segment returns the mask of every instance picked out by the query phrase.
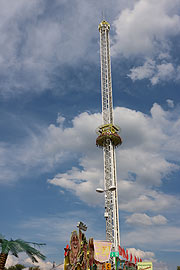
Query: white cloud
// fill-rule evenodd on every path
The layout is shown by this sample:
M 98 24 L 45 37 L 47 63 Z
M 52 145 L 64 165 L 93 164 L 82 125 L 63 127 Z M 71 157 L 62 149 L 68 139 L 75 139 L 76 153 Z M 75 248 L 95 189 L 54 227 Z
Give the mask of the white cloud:
M 41 268 L 39 269 L 48 270 L 52 269 L 53 264 L 51 262 L 47 262 L 40 260 L 39 259 L 38 263 L 32 263 L 31 259 L 29 258 L 28 257 L 25 261 L 25 263 L 30 265 L 33 266 L 38 266 Z
M 143 262 L 146 261 L 151 261 L 153 264 L 153 269 L 160 270 L 168 270 L 168 267 L 166 263 L 161 261 L 158 261 L 155 257 L 155 256 L 154 252 L 149 251 L 145 251 L 138 249 L 132 248 L 128 248 L 129 253 L 130 253 L 134 256 L 136 256 L 140 258 L 142 258 Z
M 95 144 L 96 136 L 95 129 L 101 122 L 101 114 L 95 114 L 91 115 L 86 112 L 81 114 L 73 119 L 71 128 L 64 128 L 62 124 L 57 126 L 53 124 L 49 125 L 49 128 L 37 126 L 37 129 L 33 132 L 32 130 L 28 130 L 30 136 L 20 145 L 0 144 L 0 162 L 1 170 L 0 183 L 10 183 L 27 174 L 32 167 L 36 168 L 41 171 L 49 171 L 55 168 L 56 165 L 70 160 L 79 159 L 83 154 L 82 166 L 86 166 L 86 155 L 88 152 L 88 159 L 90 158 L 88 165 L 94 167 L 97 160 L 93 160 L 95 153 L 100 156 L 102 152 L 97 149 Z M 100 159 L 98 163 L 102 165 Z
M 19 258 L 16 258 L 16 257 L 12 255 L 8 255 L 7 262 L 6 260 L 6 265 L 4 266 L 9 267 L 11 267 L 9 266 L 15 265 L 19 263 Z
M 52 268 L 53 264 L 51 262 L 47 261 L 43 261 L 39 259 L 38 258 L 38 263 L 32 263 L 31 259 L 24 254 L 19 254 L 18 256 L 20 257 L 16 258 L 16 257 L 12 255 L 8 255 L 7 261 L 6 264 L 6 268 L 17 264 L 21 264 L 25 266 L 40 266 L 40 269 L 46 270 L 50 270 Z M 29 268 L 30 267 L 26 268 L 29 269 Z
M 150 259 L 154 258 L 155 254 L 153 252 L 147 251 L 143 251 L 139 249 L 132 248 L 128 248 L 129 253 L 130 253 L 134 256 L 136 256 L 143 259 L 144 262 L 144 259 L 148 260 L 146 259 L 152 260 Z
M 86 2 L 81 1 L 77 1 L 70 4 L 72 10 L 68 9 L 67 1 L 53 1 L 53 4 L 49 6 L 49 2 L 40 0 L 36 1 L 33 0 L 28 2 L 25 0 L 14 0 L 12 4 L 4 0 L 0 2 L 0 33 L 1 37 L 0 48 L 0 77 L 1 75 L 0 93 L 5 96 L 21 93 L 27 91 L 36 92 L 40 92 L 52 87 L 50 78 L 56 73 L 55 69 L 64 64 L 75 64 L 81 57 L 85 58 L 88 46 L 91 42 L 93 32 L 90 27 L 90 24 L 84 23 L 84 19 L 88 22 L 96 11 L 93 6 Z M 95 12 L 89 12 L 89 9 L 93 9 Z M 98 28 L 94 26 L 94 29 Z M 75 30 L 80 29 L 80 31 Z
M 73 192 L 74 193 L 84 201 L 92 205 L 93 204 L 97 205 L 100 197 L 97 195 L 95 191 L 97 183 L 97 178 L 99 184 L 100 182 L 100 186 L 103 186 L 103 182 L 102 167 L 100 169 L 96 168 L 85 168 L 82 170 L 76 169 L 78 168 L 71 168 L 73 169 L 67 172 L 68 173 L 60 174 L 56 175 L 53 179 L 48 181 L 50 183 L 61 187 Z
M 171 149 L 171 140 L 174 143 L 175 138 L 171 138 L 180 132 L 176 130 L 174 134 L 168 132 L 170 126 L 174 126 L 175 122 L 171 122 L 171 113 L 164 111 L 159 105 L 155 104 L 151 110 L 151 117 L 138 112 L 123 108 L 116 108 L 115 115 L 118 119 L 120 117 L 121 121 L 123 144 L 116 152 L 118 168 L 119 187 L 120 197 L 120 208 L 127 211 L 146 211 L 148 210 L 156 212 L 170 209 L 176 205 L 179 205 L 179 200 L 173 196 L 158 192 L 149 187 L 161 185 L 163 177 L 167 176 L 173 171 L 178 169 L 178 166 L 172 163 L 167 160 L 169 156 L 175 155 L 173 159 L 177 161 L 178 157 Z M 85 202 L 91 204 L 96 204 L 100 201 L 93 191 L 98 187 L 103 186 L 102 161 L 101 151 L 93 147 L 95 139 L 89 138 L 93 142 L 92 147 L 87 141 L 81 145 L 85 156 L 80 158 L 80 163 L 81 169 L 77 168 L 73 168 L 65 173 L 59 173 L 53 178 L 48 182 L 69 190 L 74 193 Z M 89 120 L 93 115 L 83 115 L 75 121 L 79 131 L 83 128 L 83 123 L 88 123 L 85 129 L 89 134 L 95 130 L 89 129 Z M 175 148 L 180 150 L 177 140 Z M 79 142 L 85 140 L 79 136 Z M 170 145 L 167 148 L 167 139 Z M 81 128 L 77 122 L 81 123 Z M 86 116 L 89 118 L 85 120 Z M 127 202 L 127 195 L 129 199 Z
M 180 35 L 180 17 L 178 12 L 180 8 L 180 5 L 178 1 L 173 1 L 172 5 L 170 5 L 168 0 L 155 1 L 139 0 L 134 3 L 134 7 L 124 9 L 119 15 L 117 19 L 114 21 L 115 35 L 113 38 L 112 53 L 116 58 L 119 54 L 127 57 L 142 56 L 141 61 L 145 58 L 144 62 L 142 64 L 131 68 L 129 74 L 126 75 L 134 81 L 139 80 L 148 79 L 152 85 L 156 85 L 160 83 L 172 80 L 179 83 L 180 77 L 179 66 L 174 61 L 170 54 L 173 44 L 173 37 Z
M 153 75 L 155 71 L 154 72 L 155 66 L 155 61 L 151 60 L 153 59 L 148 58 L 144 64 L 143 66 L 139 66 L 135 68 L 130 69 L 130 71 L 131 73 L 127 76 L 130 77 L 133 81 L 140 80 L 148 78 L 151 78 Z
M 171 4 L 168 0 L 152 1 L 145 0 L 135 1 L 133 8 L 127 8 L 122 11 L 114 22 L 113 25 L 115 29 L 115 33 L 114 43 L 112 47 L 112 51 L 114 55 L 121 54 L 126 56 L 137 55 L 151 55 L 156 53 L 160 51 L 167 51 L 169 47 L 168 38 L 179 35 L 180 31 L 180 18 L 178 14 L 179 2 L 174 0 Z
M 0 75 L 1 79 L 0 88 L 0 93 L 6 97 L 26 92 L 37 93 L 47 90 L 54 89 L 58 77 L 58 88 L 60 92 L 68 91 L 68 87 L 63 87 L 61 83 L 66 75 L 65 68 L 70 65 L 71 68 L 76 67 L 76 76 L 79 77 L 77 70 L 80 61 L 93 63 L 99 61 L 99 47 L 97 39 L 99 39 L 98 28 L 99 20 L 101 19 L 102 1 L 85 1 L 81 0 L 75 1 L 52 1 L 50 6 L 48 0 L 32 0 L 27 2 L 26 0 L 13 0 L 13 4 L 5 0 L 0 1 L 0 33 L 1 37 L 0 46 Z M 119 4 L 117 0 L 114 0 L 114 5 L 107 1 L 105 5 L 108 10 L 111 10 L 110 15 L 119 12 L 123 6 L 131 6 L 132 0 L 125 1 Z
M 180 200 L 174 196 L 155 191 L 149 188 L 150 189 L 145 189 L 141 188 L 140 190 L 137 190 L 139 186 L 135 184 L 134 185 L 134 189 L 131 188 L 129 191 L 127 188 L 126 193 L 123 194 L 123 188 L 118 190 L 121 196 L 120 203 L 120 209 L 130 212 L 146 212 L 144 211 L 158 212 L 171 211 L 173 208 L 177 210 L 180 205 Z M 125 196 L 127 197 L 128 195 L 128 199 L 124 200 Z
M 0 74 L 2 79 L 1 81 L 0 92 L 4 95 L 8 95 L 9 93 L 13 93 L 14 88 L 19 92 L 21 92 L 26 83 L 27 85 L 26 81 L 30 82 L 32 77 L 35 73 L 31 67 L 26 66 L 26 60 L 23 55 L 23 51 L 20 50 L 23 48 L 26 41 L 27 36 L 28 32 L 25 25 L 29 26 L 30 21 L 32 25 L 35 21 L 33 20 L 43 13 L 44 9 L 43 2 L 42 0 L 36 1 L 32 0 L 27 3 L 25 0 L 15 1 L 11 4 L 7 1 L 3 0 L 0 4 L 0 22 L 1 26 L 0 29 L 1 38 L 0 47 Z M 39 71 L 39 79 L 36 75 L 36 80 L 42 79 L 42 83 L 45 81 L 45 77 Z M 40 70 L 41 63 L 37 63 L 36 71 Z M 26 69 L 26 76 L 24 73 Z
M 58 78 L 59 82 L 63 81 L 65 71 L 61 72 L 60 68 L 70 64 L 71 67 L 78 66 L 81 59 L 95 63 L 99 58 L 98 48 L 98 43 L 93 41 L 98 39 L 98 32 L 97 27 L 100 17 L 102 1 L 69 1 L 54 1 L 50 7 L 47 0 L 29 1 L 27 5 L 26 0 L 14 0 L 12 5 L 7 1 L 4 0 L 0 2 L 0 32 L 1 36 L 0 49 L 0 74 L 1 78 L 0 93 L 5 97 L 29 91 L 32 93 L 40 92 L 54 88 L 54 76 Z M 158 1 L 158 5 L 155 1 L 140 0 L 142 1 L 120 1 L 114 0 L 113 5 L 109 2 L 106 2 L 106 9 L 111 11 L 109 16 L 112 21 L 117 17 L 113 24 L 115 28 L 115 41 L 112 47 L 112 52 L 115 54 L 121 53 L 127 55 L 152 52 L 161 44 L 161 56 L 167 59 L 167 48 L 169 44 L 166 40 L 170 37 L 179 34 L 179 17 L 176 9 L 179 5 L 178 1 L 174 1 L 170 6 L 168 0 Z M 161 77 L 165 76 L 165 72 L 170 69 L 170 66 L 159 66 L 159 73 Z M 147 68 L 143 71 L 141 67 L 142 76 L 148 77 L 151 71 Z M 64 86 L 59 83 L 59 92 L 69 91 Z M 153 83 L 157 83 L 157 78 L 154 76 Z
M 179 162 L 180 150 L 179 138 L 180 134 L 180 124 L 176 110 L 166 111 L 161 108 L 158 104 L 154 104 L 151 110 L 151 115 L 147 115 L 136 111 L 125 108 L 115 108 L 115 122 L 120 123 L 122 130 L 121 135 L 123 139 L 123 145 L 116 150 L 118 175 L 118 183 L 120 195 L 120 208 L 126 211 L 142 213 L 149 210 L 158 213 L 158 211 L 165 211 L 179 205 L 179 199 L 171 195 L 165 194 L 156 190 L 152 190 L 154 186 L 159 187 L 162 183 L 162 179 L 179 169 L 177 163 Z M 78 165 L 65 172 L 60 172 L 53 178 L 49 180 L 49 183 L 56 185 L 73 193 L 86 203 L 95 205 L 102 201 L 103 203 L 103 196 L 99 196 L 95 193 L 96 187 L 103 187 L 103 162 L 102 151 L 95 146 L 96 135 L 95 130 L 101 123 L 101 114 L 89 114 L 85 112 L 79 115 L 72 120 L 72 127 L 65 128 L 63 125 L 64 118 L 60 118 L 61 122 L 58 126 L 51 124 L 47 129 L 38 127 L 37 131 L 38 135 L 32 132 L 27 140 L 20 145 L 13 146 L 5 145 L 1 145 L 0 152 L 1 156 L 1 183 L 12 183 L 16 180 L 28 174 L 29 171 L 33 169 L 36 173 L 51 171 L 58 166 L 61 167 L 67 160 L 73 162 L 78 160 Z
M 160 225 L 165 224 L 167 223 L 167 219 L 163 216 L 162 215 L 159 215 L 152 217 L 152 222 L 155 224 L 162 224 Z
M 61 126 L 63 126 L 64 120 L 65 122 L 65 117 L 64 117 L 58 113 L 58 116 L 56 122 Z
M 159 65 L 157 65 L 157 74 L 156 74 L 151 78 L 151 82 L 153 86 L 154 85 L 158 83 L 160 81 L 167 81 L 173 78 L 175 74 L 175 70 L 172 64 L 173 63 L 163 63 Z
M 167 62 L 161 59 L 161 61 L 158 60 L 156 63 L 156 61 L 149 58 L 147 58 L 144 63 L 143 65 L 131 68 L 130 71 L 130 72 L 127 76 L 131 78 L 132 80 L 133 81 L 147 79 L 149 79 L 152 85 L 155 85 L 162 82 L 166 82 L 171 80 L 176 81 L 180 80 L 178 78 L 179 69 L 178 65 L 177 67 L 173 64 L 169 62 Z
M 166 101 L 168 105 L 170 108 L 174 108 L 174 101 L 170 99 L 167 99 Z
M 173 226 L 163 225 L 161 226 L 147 226 L 143 229 L 142 227 L 138 229 L 131 230 L 131 232 L 126 232 L 126 233 L 123 237 L 123 242 L 128 246 L 132 246 L 137 245 L 143 247 L 141 248 L 147 247 L 148 244 L 149 250 L 153 248 L 154 252 L 157 250 L 164 250 L 164 246 L 168 249 L 176 248 L 179 248 L 180 234 L 180 228 L 176 226 Z
M 152 225 L 160 225 L 165 224 L 167 223 L 167 219 L 164 216 L 160 215 L 155 216 L 151 217 L 146 214 L 136 213 L 132 214 L 131 216 L 127 217 L 126 222 L 127 223 L 135 225 L 143 225 L 147 226 Z

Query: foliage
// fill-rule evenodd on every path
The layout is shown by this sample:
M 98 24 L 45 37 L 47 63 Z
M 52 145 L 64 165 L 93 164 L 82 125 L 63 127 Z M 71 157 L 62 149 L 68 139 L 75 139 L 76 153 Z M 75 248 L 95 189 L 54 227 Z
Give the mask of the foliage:
M 31 258 L 32 262 L 38 262 L 36 258 L 37 257 L 40 259 L 45 260 L 46 257 L 38 250 L 31 246 L 31 244 L 39 247 L 46 244 L 40 244 L 32 242 L 27 242 L 20 239 L 12 240 L 12 239 L 9 241 L 5 239 L 4 238 L 1 234 L 0 236 L 0 241 L 1 253 L 8 254 L 9 254 L 10 251 L 14 256 L 18 257 L 18 253 L 23 252 L 24 252 Z
M 33 247 L 32 246 L 32 245 L 40 247 L 41 246 L 46 244 L 42 244 L 31 242 L 27 242 L 20 239 L 12 240 L 6 240 L 0 233 L 0 247 L 1 251 L 0 256 L 0 270 L 4 270 L 5 268 L 5 264 L 9 253 L 17 257 L 20 252 L 24 252 L 29 256 L 33 263 L 34 262 L 38 262 L 37 258 L 44 260 L 45 260 L 46 257 L 38 250 Z M 23 268 L 18 268 L 18 270 L 20 269 L 21 270 Z M 12 268 L 11 268 L 11 270 L 16 270 Z
M 20 264 L 16 264 L 16 265 L 8 267 L 9 268 L 5 268 L 5 270 L 21 270 L 25 268 L 25 266 Z
M 0 236 L 0 241 L 1 253 L 8 254 L 10 251 L 14 256 L 18 257 L 18 253 L 23 252 L 24 252 L 31 258 L 32 262 L 38 262 L 36 258 L 37 257 L 43 260 L 45 260 L 45 256 L 42 254 L 36 249 L 29 244 L 31 244 L 39 247 L 46 244 L 42 244 L 31 242 L 27 242 L 20 239 L 12 240 L 12 239 L 9 241 L 5 239 L 4 238 L 1 234 Z
M 34 267 L 29 267 L 29 270 L 40 270 L 40 267 L 38 266 Z

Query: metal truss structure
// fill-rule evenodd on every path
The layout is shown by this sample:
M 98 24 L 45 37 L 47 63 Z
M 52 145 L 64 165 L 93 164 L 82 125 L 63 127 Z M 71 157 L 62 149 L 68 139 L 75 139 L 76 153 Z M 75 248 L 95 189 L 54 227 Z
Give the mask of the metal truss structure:
M 104 180 L 105 202 L 105 212 L 104 216 L 106 220 L 106 240 L 112 242 L 112 251 L 118 251 L 120 243 L 119 221 L 118 206 L 118 191 L 117 187 L 116 164 L 115 148 L 122 143 L 122 141 L 118 133 L 119 127 L 113 124 L 113 113 L 112 90 L 111 72 L 110 49 L 109 32 L 110 28 L 110 24 L 104 20 L 99 24 L 100 40 L 100 47 L 101 69 L 101 84 L 102 106 L 102 113 L 103 125 L 99 127 L 97 132 L 98 136 L 96 140 L 96 145 L 103 148 L 104 156 Z M 116 187 L 113 190 L 112 187 Z

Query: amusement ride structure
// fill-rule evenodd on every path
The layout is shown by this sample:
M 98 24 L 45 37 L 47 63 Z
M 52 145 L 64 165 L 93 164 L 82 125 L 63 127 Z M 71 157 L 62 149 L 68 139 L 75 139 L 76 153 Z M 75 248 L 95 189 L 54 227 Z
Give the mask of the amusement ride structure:
M 97 187 L 96 192 L 105 192 L 105 211 L 104 215 L 106 222 L 106 241 L 102 241 L 96 240 L 92 237 L 87 240 L 85 234 L 87 227 L 83 222 L 79 222 L 77 226 L 79 229 L 79 233 L 75 230 L 71 233 L 70 244 L 66 245 L 64 256 L 64 270 L 115 270 L 126 269 L 133 270 L 137 270 L 137 262 L 143 262 L 140 258 L 128 253 L 128 249 L 124 249 L 120 245 L 119 216 L 118 209 L 118 190 L 117 186 L 116 163 L 115 148 L 122 143 L 121 137 L 119 135 L 120 128 L 114 124 L 113 117 L 112 88 L 110 54 L 110 43 L 109 38 L 110 24 L 104 20 L 99 24 L 100 40 L 101 77 L 102 112 L 102 117 L 103 123 L 97 130 L 98 137 L 95 144 L 103 149 L 104 157 L 104 189 Z
M 99 24 L 100 40 L 100 48 L 101 70 L 101 84 L 102 106 L 102 115 L 103 125 L 98 128 L 97 132 L 98 136 L 96 140 L 96 145 L 103 148 L 104 158 L 104 183 L 105 203 L 105 211 L 104 216 L 106 220 L 106 240 L 112 243 L 112 251 L 118 252 L 120 244 L 119 218 L 118 207 L 118 191 L 117 186 L 116 163 L 115 148 L 122 143 L 121 138 L 118 133 L 120 129 L 114 124 L 113 117 L 112 87 L 111 72 L 110 49 L 109 33 L 110 29 L 110 24 L 104 20 Z

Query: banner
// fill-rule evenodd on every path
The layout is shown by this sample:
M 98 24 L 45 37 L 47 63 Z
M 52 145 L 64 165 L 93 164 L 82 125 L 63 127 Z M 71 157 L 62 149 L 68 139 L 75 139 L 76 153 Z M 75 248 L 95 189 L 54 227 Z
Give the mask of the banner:
M 153 267 L 152 262 L 138 262 L 137 264 L 138 268 L 136 269 L 141 270 L 153 270 Z
M 94 240 L 94 259 L 99 262 L 103 263 L 104 262 L 109 261 L 110 255 L 112 244 L 112 243 L 104 241 L 100 241 Z

